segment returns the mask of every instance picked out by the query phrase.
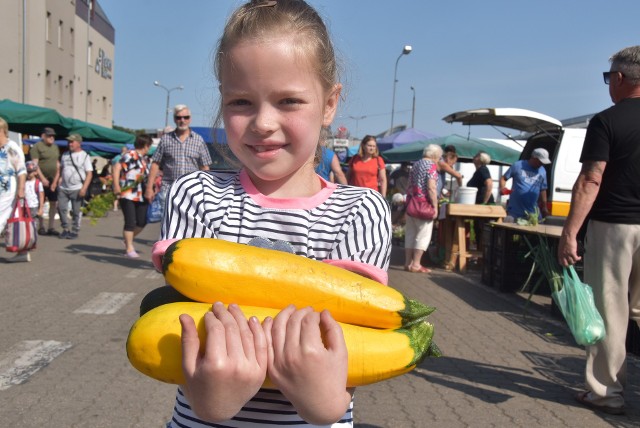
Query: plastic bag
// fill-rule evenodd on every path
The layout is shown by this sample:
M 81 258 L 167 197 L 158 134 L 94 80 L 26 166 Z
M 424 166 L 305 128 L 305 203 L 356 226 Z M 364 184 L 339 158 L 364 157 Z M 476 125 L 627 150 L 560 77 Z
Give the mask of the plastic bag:
M 606 333 L 603 319 L 595 306 L 593 294 L 591 287 L 580 280 L 573 266 L 569 266 L 569 268 L 563 268 L 563 285 L 562 289 L 552 292 L 552 297 L 562 313 L 577 343 L 584 346 L 593 345 L 601 340 L 605 337 Z
M 165 201 L 166 195 L 161 189 L 155 196 L 151 203 L 148 206 L 146 216 L 146 223 L 156 223 L 161 221 L 163 217 Z

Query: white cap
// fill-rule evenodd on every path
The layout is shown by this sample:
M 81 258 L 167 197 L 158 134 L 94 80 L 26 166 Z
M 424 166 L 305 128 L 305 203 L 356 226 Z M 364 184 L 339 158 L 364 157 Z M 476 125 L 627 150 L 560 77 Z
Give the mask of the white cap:
M 533 151 L 531 155 L 532 158 L 537 158 L 541 163 L 546 164 L 550 164 L 551 162 L 548 151 L 542 148 L 538 148 L 534 150 Z

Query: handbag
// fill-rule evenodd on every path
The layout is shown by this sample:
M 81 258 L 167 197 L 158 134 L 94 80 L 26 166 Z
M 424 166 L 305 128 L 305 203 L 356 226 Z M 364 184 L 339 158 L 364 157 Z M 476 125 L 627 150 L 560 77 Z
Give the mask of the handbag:
M 24 199 L 16 199 L 14 206 L 12 218 L 8 219 L 6 229 L 5 239 L 6 251 L 11 252 L 20 252 L 35 249 L 37 240 L 36 223 L 32 217 L 30 209 L 26 204 Z
M 606 334 L 604 322 L 595 305 L 593 294 L 591 287 L 580 280 L 573 266 L 569 266 L 569 268 L 563 268 L 563 285 L 561 289 L 552 291 L 552 297 L 563 315 L 577 343 L 584 346 L 589 345 L 593 345 L 603 339 Z
M 423 220 L 433 220 L 436 216 L 435 208 L 431 203 L 423 192 L 421 187 L 417 185 L 413 185 L 408 188 L 407 198 L 406 215 Z

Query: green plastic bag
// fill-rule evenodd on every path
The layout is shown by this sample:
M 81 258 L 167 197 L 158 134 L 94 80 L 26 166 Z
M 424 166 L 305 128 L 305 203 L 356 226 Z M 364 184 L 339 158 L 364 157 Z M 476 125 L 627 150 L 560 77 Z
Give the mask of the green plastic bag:
M 569 266 L 569 268 L 563 268 L 563 287 L 559 290 L 552 292 L 552 297 L 562 313 L 577 343 L 584 346 L 593 345 L 601 340 L 605 337 L 606 333 L 603 319 L 595 306 L 593 294 L 591 287 L 580 280 L 573 266 Z

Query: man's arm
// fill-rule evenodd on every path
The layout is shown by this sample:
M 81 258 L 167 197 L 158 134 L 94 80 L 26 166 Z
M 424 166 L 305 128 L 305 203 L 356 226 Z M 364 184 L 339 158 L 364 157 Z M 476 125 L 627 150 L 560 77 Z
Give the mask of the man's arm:
M 538 203 L 542 216 L 545 217 L 549 215 L 548 207 L 547 202 L 547 190 L 545 189 L 546 190 L 541 190 L 539 196 Z
M 457 171 L 445 161 L 438 161 L 438 165 L 439 169 L 447 173 L 455 178 L 459 187 L 462 186 L 462 181 L 463 175 Z
M 331 163 L 331 171 L 333 172 L 335 179 L 336 182 L 340 184 L 347 184 L 347 180 L 345 175 L 343 171 L 342 170 L 338 157 L 334 154 Z
M 152 201 L 155 195 L 153 187 L 158 173 L 160 168 L 158 163 L 152 162 L 148 176 L 147 183 L 144 196 L 145 200 Z M 114 183 L 115 181 L 115 173 L 114 176 Z
M 558 262 L 564 266 L 572 265 L 581 259 L 577 251 L 577 235 L 580 229 L 592 207 L 599 191 L 602 178 L 607 163 L 603 161 L 587 161 L 584 162 L 580 173 L 573 187 L 570 209 L 568 216 L 565 222 L 559 242 L 558 249 Z
M 56 171 L 51 183 L 50 184 L 50 189 L 51 191 L 55 191 L 59 183 L 60 179 L 61 165 L 59 160 L 57 161 L 56 162 Z
M 87 170 L 86 173 L 87 174 L 83 183 L 83 185 L 79 192 L 79 196 L 84 198 L 87 192 L 91 182 L 93 174 L 93 170 Z

